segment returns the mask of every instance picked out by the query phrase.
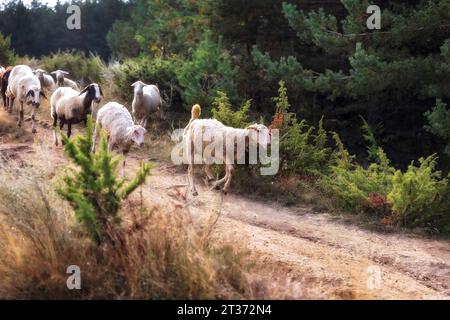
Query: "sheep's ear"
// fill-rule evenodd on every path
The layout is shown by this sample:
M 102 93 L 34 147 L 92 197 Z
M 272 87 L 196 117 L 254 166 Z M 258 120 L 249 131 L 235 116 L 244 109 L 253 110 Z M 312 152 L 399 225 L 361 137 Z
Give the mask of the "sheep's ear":
M 133 87 L 139 84 L 140 82 L 141 81 L 137 81 L 130 86 Z
M 90 86 L 88 86 L 82 90 L 79 94 L 80 95 L 81 95 L 88 91 Z
M 103 97 L 104 96 L 101 86 L 100 85 L 98 86 L 100 93 L 100 95 Z

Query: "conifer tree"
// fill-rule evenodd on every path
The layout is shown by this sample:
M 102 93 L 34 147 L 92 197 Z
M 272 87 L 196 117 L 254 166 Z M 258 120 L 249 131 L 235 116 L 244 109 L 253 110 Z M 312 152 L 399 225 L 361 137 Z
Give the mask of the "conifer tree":
M 71 140 L 63 135 L 63 140 L 65 144 L 65 153 L 76 167 L 69 167 L 66 174 L 63 178 L 63 186 L 58 189 L 58 193 L 73 207 L 77 219 L 83 226 L 90 236 L 98 243 L 109 239 L 111 231 L 120 226 L 120 219 L 118 215 L 121 202 L 127 198 L 134 190 L 144 183 L 150 171 L 150 165 L 143 163 L 133 180 L 127 183 L 124 179 L 117 179 L 117 169 L 120 162 L 120 157 L 114 157 L 108 150 L 105 134 L 101 135 L 98 151 L 91 153 L 93 141 L 93 121 L 89 118 L 85 135 L 77 136 Z

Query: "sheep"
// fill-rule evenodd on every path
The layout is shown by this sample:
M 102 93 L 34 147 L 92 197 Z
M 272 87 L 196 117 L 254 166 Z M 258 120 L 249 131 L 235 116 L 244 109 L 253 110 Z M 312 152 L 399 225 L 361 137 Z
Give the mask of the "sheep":
M 13 67 L 9 66 L 2 72 L 0 72 L 0 88 L 2 99 L 3 99 L 4 109 L 7 110 L 9 109 L 9 99 L 6 95 L 7 88 L 8 86 L 8 80 Z
M 92 101 L 99 103 L 103 95 L 101 87 L 97 83 L 92 83 L 80 92 L 75 91 L 74 89 L 67 87 L 58 88 L 53 94 L 51 98 L 51 116 L 53 120 L 53 139 L 56 146 L 58 146 L 58 141 L 56 133 L 56 128 L 58 120 L 60 121 L 60 129 L 62 129 L 67 122 L 68 126 L 68 130 L 67 134 L 70 139 L 72 127 L 72 125 L 83 121 L 86 122 L 88 114 L 92 114 Z
M 48 75 L 45 70 L 40 69 L 36 69 L 34 72 L 34 73 L 38 78 L 41 84 L 41 87 L 46 89 L 50 92 L 52 92 L 54 90 L 55 86 L 55 81 L 54 81 L 52 76 Z
M 47 98 L 42 90 L 39 80 L 28 66 L 20 65 L 13 68 L 9 77 L 7 90 L 6 94 L 9 99 L 9 108 L 11 113 L 15 99 L 19 99 L 20 107 L 20 111 L 18 125 L 20 128 L 22 125 L 24 113 L 23 109 L 25 104 L 33 106 L 32 117 L 32 132 L 33 134 L 37 133 L 35 122 L 36 113 L 40 106 L 41 97 Z
M 140 147 L 142 147 L 144 143 L 144 136 L 147 131 L 144 127 L 135 124 L 129 111 L 122 105 L 116 102 L 109 102 L 100 109 L 97 115 L 97 119 L 94 132 L 92 152 L 95 152 L 96 145 L 97 141 L 98 133 L 101 128 L 105 129 L 108 135 L 108 148 L 111 152 L 114 149 L 121 151 L 124 157 L 122 167 L 122 176 L 125 176 L 125 171 L 126 157 L 132 145 L 135 144 Z
M 135 122 L 146 128 L 150 115 L 157 112 L 160 112 L 160 117 L 162 117 L 162 101 L 158 87 L 154 85 L 148 85 L 140 81 L 138 81 L 131 85 L 134 89 L 134 98 L 132 104 L 132 113 Z
M 193 172 L 194 168 L 194 164 L 204 164 L 208 182 L 214 180 L 211 168 L 211 164 L 215 161 L 225 164 L 225 176 L 213 184 L 213 188 L 219 189 L 223 183 L 222 192 L 227 195 L 234 169 L 233 165 L 238 155 L 238 151 L 245 151 L 239 147 L 245 148 L 251 142 L 254 146 L 260 144 L 264 146 L 270 143 L 271 136 L 269 128 L 261 124 L 254 124 L 244 129 L 239 129 L 226 126 L 215 119 L 198 119 L 201 110 L 199 105 L 195 105 L 192 109 L 192 117 L 183 134 L 184 152 L 188 166 L 188 185 L 193 196 L 198 195 L 194 182 Z M 215 154 L 216 149 L 205 152 L 205 149 L 214 141 L 221 143 L 222 154 Z M 195 163 L 196 157 L 200 157 L 202 163 Z M 226 148 L 231 146 L 232 150 Z
M 79 88 L 75 81 L 72 80 L 65 77 L 67 75 L 69 75 L 69 73 L 65 71 L 61 70 L 57 70 L 50 73 L 54 75 L 55 75 L 57 87 L 69 87 L 75 90 L 79 90 Z

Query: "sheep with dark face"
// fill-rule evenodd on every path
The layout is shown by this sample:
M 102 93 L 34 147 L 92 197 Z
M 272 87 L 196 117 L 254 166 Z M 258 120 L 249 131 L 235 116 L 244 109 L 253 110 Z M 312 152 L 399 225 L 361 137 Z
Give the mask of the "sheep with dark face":
M 39 79 L 35 76 L 30 68 L 24 65 L 20 65 L 13 68 L 9 77 L 7 90 L 6 94 L 9 99 L 9 109 L 11 113 L 15 100 L 18 99 L 20 106 L 20 111 L 18 124 L 19 128 L 22 125 L 24 116 L 24 105 L 32 105 L 32 132 L 36 133 L 35 119 L 36 113 L 40 106 L 41 102 L 40 98 L 42 97 L 46 98 L 42 90 Z
M 69 87 L 75 90 L 79 90 L 79 88 L 75 81 L 72 80 L 65 77 L 70 74 L 69 73 L 65 71 L 61 70 L 57 70 L 50 73 L 55 76 L 56 80 L 56 83 L 58 87 Z
M 62 129 L 66 123 L 68 126 L 68 137 L 71 136 L 72 125 L 78 123 L 87 121 L 87 116 L 92 113 L 92 102 L 99 103 L 103 95 L 101 87 L 97 83 L 92 83 L 80 92 L 75 91 L 71 88 L 66 87 L 58 88 L 53 94 L 51 98 L 51 116 L 53 120 L 53 136 L 55 145 L 58 145 L 58 141 L 55 129 L 57 125 L 58 119 L 60 122 L 60 129 Z

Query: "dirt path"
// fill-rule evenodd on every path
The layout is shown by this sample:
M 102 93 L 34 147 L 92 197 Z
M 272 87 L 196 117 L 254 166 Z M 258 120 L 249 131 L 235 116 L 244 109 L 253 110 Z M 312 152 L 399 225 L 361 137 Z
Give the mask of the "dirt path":
M 193 219 L 201 221 L 215 215 L 221 214 L 211 235 L 220 240 L 235 239 L 268 267 L 286 273 L 292 280 L 297 298 L 342 299 L 450 299 L 450 242 L 417 238 L 401 234 L 382 234 L 349 225 L 330 215 L 313 213 L 308 207 L 287 208 L 271 202 L 259 202 L 235 195 L 223 196 L 216 191 L 210 191 L 199 182 L 199 197 L 194 200 L 175 199 L 176 192 L 171 187 L 185 184 L 185 175 L 177 169 L 159 162 L 143 191 L 144 197 L 149 203 L 158 204 L 163 207 L 189 204 L 189 210 Z M 0 154 L 26 161 L 33 149 L 33 145 L 50 144 L 51 135 L 48 129 L 48 122 L 42 122 L 39 132 L 33 143 L 28 144 L 15 144 L 9 141 L 0 146 Z M 55 164 L 64 162 L 61 149 L 49 146 L 46 157 L 54 160 Z M 139 162 L 136 156 L 129 161 L 129 172 L 134 171 Z M 180 187 L 181 197 L 184 191 Z M 24 130 L 29 129 L 27 123 Z

